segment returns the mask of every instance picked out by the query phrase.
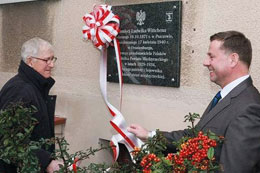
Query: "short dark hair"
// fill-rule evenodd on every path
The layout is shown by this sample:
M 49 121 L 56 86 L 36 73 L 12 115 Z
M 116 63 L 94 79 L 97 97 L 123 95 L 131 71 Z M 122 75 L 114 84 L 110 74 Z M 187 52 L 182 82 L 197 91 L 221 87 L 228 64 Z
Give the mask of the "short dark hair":
M 218 40 L 219 41 L 223 41 L 222 48 L 227 51 L 229 51 L 233 53 L 237 53 L 239 55 L 239 59 L 247 65 L 249 69 L 251 63 L 252 57 L 252 49 L 250 40 L 248 38 L 247 39 L 243 33 L 236 31 L 227 31 L 225 32 L 220 32 L 215 34 L 210 37 L 210 41 Z

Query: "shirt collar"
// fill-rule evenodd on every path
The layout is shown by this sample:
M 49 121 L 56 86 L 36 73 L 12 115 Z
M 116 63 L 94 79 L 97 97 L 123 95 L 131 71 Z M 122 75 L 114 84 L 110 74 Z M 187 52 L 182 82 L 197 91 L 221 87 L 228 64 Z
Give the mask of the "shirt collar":
M 227 85 L 221 90 L 220 95 L 221 93 L 221 98 L 223 99 L 231 90 L 237 86 L 242 82 L 248 78 L 249 76 L 250 75 L 246 75 L 244 76 L 243 76 L 233 81 Z

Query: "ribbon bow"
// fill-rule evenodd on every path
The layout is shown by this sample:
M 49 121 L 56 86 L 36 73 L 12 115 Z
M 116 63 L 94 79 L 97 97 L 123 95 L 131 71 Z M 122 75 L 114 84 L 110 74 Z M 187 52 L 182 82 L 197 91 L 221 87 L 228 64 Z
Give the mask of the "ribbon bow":
M 126 122 L 121 112 L 116 109 L 113 105 L 108 102 L 107 95 L 107 48 L 113 40 L 116 54 L 116 56 L 118 73 L 120 90 L 120 107 L 121 109 L 122 97 L 122 66 L 121 59 L 120 46 L 118 41 L 116 37 L 120 31 L 119 26 L 120 22 L 118 16 L 113 14 L 111 10 L 112 7 L 107 5 L 100 5 L 94 7 L 94 11 L 89 14 L 87 13 L 83 18 L 86 24 L 83 28 L 83 34 L 85 39 L 92 41 L 95 47 L 102 51 L 100 67 L 100 86 L 102 95 L 105 102 L 109 111 L 113 118 L 110 123 L 113 127 L 119 134 L 112 136 L 111 142 L 111 146 L 115 146 L 113 148 L 114 156 L 114 160 L 118 159 L 119 152 L 119 148 L 118 143 L 124 143 L 130 153 L 135 147 L 139 147 L 144 143 L 140 139 L 136 138 L 136 136 L 128 132 Z
M 112 6 L 104 5 L 99 5 L 101 6 L 96 6 L 94 7 L 94 11 L 89 14 L 88 13 L 83 17 L 83 21 L 84 19 L 86 25 L 84 26 L 83 27 L 83 34 L 85 39 L 91 40 L 96 47 L 101 50 L 104 46 L 108 47 L 112 40 L 117 36 L 120 31 L 119 26 L 120 22 L 118 16 L 113 14 L 111 10 Z

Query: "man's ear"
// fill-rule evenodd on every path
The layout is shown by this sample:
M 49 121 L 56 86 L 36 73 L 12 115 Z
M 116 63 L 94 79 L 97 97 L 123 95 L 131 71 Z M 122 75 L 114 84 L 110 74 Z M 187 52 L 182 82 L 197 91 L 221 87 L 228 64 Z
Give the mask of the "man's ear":
M 31 57 L 27 57 L 26 62 L 27 65 L 31 67 L 34 65 L 32 63 L 33 59 L 32 57 Z
M 236 53 L 232 53 L 229 55 L 231 67 L 234 67 L 238 64 L 239 60 L 239 55 Z

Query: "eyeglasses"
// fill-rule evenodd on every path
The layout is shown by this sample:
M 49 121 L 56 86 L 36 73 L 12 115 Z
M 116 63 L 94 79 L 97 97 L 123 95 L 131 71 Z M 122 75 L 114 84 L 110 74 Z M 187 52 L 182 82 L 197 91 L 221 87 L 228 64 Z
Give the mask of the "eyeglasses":
M 55 63 L 57 59 L 57 57 L 50 57 L 45 59 L 36 57 L 31 57 L 33 58 L 47 62 L 45 63 L 48 64 L 48 65 L 52 63 Z

